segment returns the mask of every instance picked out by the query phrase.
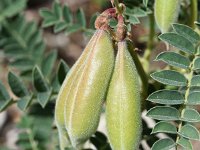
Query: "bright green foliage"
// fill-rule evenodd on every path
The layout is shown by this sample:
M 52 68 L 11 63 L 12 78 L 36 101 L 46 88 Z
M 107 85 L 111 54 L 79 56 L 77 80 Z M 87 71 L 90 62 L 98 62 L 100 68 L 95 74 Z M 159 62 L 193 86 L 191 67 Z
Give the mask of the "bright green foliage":
M 87 27 L 85 15 L 82 9 L 79 9 L 75 14 L 75 18 L 74 16 L 70 9 L 67 5 L 62 6 L 60 3 L 55 2 L 51 10 L 45 8 L 40 11 L 40 15 L 44 18 L 43 25 L 43 27 L 49 27 L 53 26 L 54 32 L 57 33 L 63 31 L 68 35 L 69 34 L 79 31 L 83 31 L 87 34 L 92 35 L 94 32 L 94 24 L 95 20 L 99 14 L 97 13 L 92 16 L 90 20 L 89 28 Z M 147 16 L 149 14 L 149 10 L 145 10 L 140 8 L 141 7 L 127 7 L 125 12 L 123 13 L 129 18 L 128 21 L 132 24 L 139 24 L 140 22 L 138 18 Z M 143 3 L 146 7 L 147 6 L 148 0 L 144 0 Z M 111 22 L 111 27 L 116 27 L 116 20 L 114 20 L 114 24 L 113 26 Z
M 51 74 L 55 63 L 57 58 L 57 52 L 58 51 L 54 50 L 48 54 L 47 55 L 42 62 L 41 66 L 42 72 L 44 75 L 45 76 L 49 77 Z
M 61 61 L 58 68 L 58 80 L 60 84 L 62 84 L 64 80 L 67 73 L 68 73 L 69 69 L 68 65 L 62 60 Z
M 187 104 L 190 105 L 199 105 L 200 104 L 199 95 L 200 97 L 200 92 L 196 91 L 195 92 L 191 92 L 188 96 L 188 99 Z
M 161 133 L 159 132 L 167 133 L 176 134 L 177 132 L 177 131 L 176 127 L 172 124 L 168 122 L 164 121 L 161 121 L 159 122 L 155 125 L 153 131 L 152 129 L 152 133 Z
M 200 75 L 196 75 L 192 77 L 191 82 L 191 86 L 195 87 L 199 87 L 200 85 Z
M 0 40 L 0 48 L 4 49 L 4 53 L 8 58 L 12 58 L 12 60 L 10 63 L 11 66 L 16 68 L 20 70 L 21 71 L 21 75 L 24 76 L 30 77 L 30 73 L 32 69 L 35 65 L 41 66 L 42 65 L 41 58 L 42 58 L 44 54 L 45 46 L 44 42 L 42 38 L 42 33 L 38 28 L 35 22 L 26 22 L 24 18 L 21 16 L 17 16 L 14 20 L 10 21 L 6 21 L 2 22 L 2 26 L 3 28 L 2 32 L 3 36 Z M 46 65 L 45 68 L 47 68 Z
M 0 3 L 0 23 L 4 21 L 7 18 L 12 17 L 19 13 L 20 12 L 25 8 L 26 4 L 26 0 L 1 0 Z
M 156 58 L 156 61 L 162 61 L 166 63 L 171 66 L 179 68 L 188 69 L 190 64 L 190 60 L 184 56 L 180 54 L 173 52 L 162 52 L 164 53 L 160 53 Z
M 72 34 L 70 33 L 76 32 L 82 30 L 86 32 L 87 33 L 92 34 L 94 31 L 92 29 L 88 29 L 86 26 L 86 20 L 85 15 L 82 9 L 80 9 L 75 13 L 76 18 L 74 18 L 72 13 L 70 9 L 67 5 L 62 6 L 60 3 L 54 2 L 54 3 L 51 10 L 45 8 L 40 11 L 40 15 L 44 18 L 43 25 L 43 27 L 48 27 L 53 26 L 55 34 L 56 33 L 63 31 L 67 34 Z M 93 18 L 92 16 L 90 27 L 92 27 L 95 19 L 96 19 L 96 14 Z
M 19 108 L 24 111 L 32 104 L 37 100 L 42 107 L 45 107 L 50 100 L 56 97 L 51 97 L 57 93 L 59 89 L 61 84 L 58 80 L 59 76 L 66 76 L 67 71 L 61 73 L 59 68 L 57 73 L 53 73 L 53 71 L 57 57 L 57 51 L 53 50 L 50 52 L 45 54 L 44 52 L 46 48 L 43 38 L 42 33 L 34 22 L 27 22 L 24 17 L 18 14 L 23 8 L 21 7 L 19 11 L 14 11 L 15 7 L 17 8 L 22 5 L 22 1 L 25 7 L 25 1 L 21 0 L 18 1 L 12 0 L 5 1 L 7 2 L 1 1 L 0 3 L 5 9 L 8 4 L 13 10 L 13 14 L 5 17 L 15 17 L 11 19 L 5 18 L 2 22 L 0 21 L 1 28 L 0 33 L 0 47 L 3 51 L 4 55 L 9 59 L 9 63 L 11 67 L 18 69 L 21 77 L 25 77 L 29 81 L 22 83 L 20 77 L 10 72 L 8 75 L 8 82 L 10 87 L 12 91 L 18 98 L 14 100 L 7 96 L 5 88 L 0 88 L 0 93 L 2 93 L 1 104 L 0 112 L 2 111 L 10 105 L 16 103 Z M 66 68 L 69 68 L 66 64 L 61 65 Z M 35 88 L 30 88 L 31 85 Z M 12 2 L 12 5 L 9 4 Z
M 2 111 L 6 109 L 7 107 L 13 103 L 12 99 L 11 99 L 7 90 L 4 85 L 3 85 L 1 81 L 0 82 L 0 111 Z
M 177 109 L 172 107 L 166 106 L 157 106 L 152 108 L 148 111 L 147 116 L 148 116 L 154 119 L 161 120 L 167 120 L 165 121 L 169 120 L 170 121 L 175 120 L 179 120 L 180 115 Z
M 49 52 L 45 52 L 46 48 L 41 31 L 37 24 L 33 22 L 27 22 L 25 18 L 20 15 L 24 15 L 23 11 L 26 6 L 27 0 L 0 0 L 0 48 L 2 56 L 8 60 L 12 71 L 9 71 L 7 81 L 12 95 L 15 95 L 14 100 L 0 80 L 0 112 L 6 110 L 10 105 L 15 104 L 23 111 L 25 111 L 28 116 L 23 117 L 19 125 L 20 131 L 19 138 L 16 144 L 21 149 L 42 150 L 49 149 L 58 150 L 57 131 L 54 127 L 53 120 L 55 100 L 69 68 L 65 62 L 61 59 L 56 68 L 57 50 L 52 50 Z M 151 92 L 151 90 L 160 89 L 152 94 L 147 98 L 151 103 L 145 108 L 150 109 L 147 114 L 154 119 L 158 120 L 152 131 L 150 136 L 151 130 L 143 119 L 143 129 L 142 138 L 150 145 L 154 144 L 151 150 L 167 150 L 174 148 L 178 145 L 187 150 L 193 150 L 191 140 L 199 140 L 199 133 L 193 124 L 200 122 L 200 115 L 194 106 L 200 104 L 200 48 L 199 44 L 200 38 L 199 34 L 185 25 L 175 24 L 172 25 L 173 32 L 162 34 L 159 38 L 170 45 L 178 49 L 174 52 L 170 51 L 163 52 L 157 56 L 156 61 L 162 61 L 169 65 L 166 70 L 157 72 L 152 74 L 153 79 L 165 85 L 162 85 L 156 82 L 152 84 L 148 84 L 148 78 L 141 82 L 146 82 L 146 88 L 147 92 Z M 67 35 L 78 31 L 82 31 L 90 36 L 94 32 L 94 23 L 96 18 L 99 14 L 97 13 L 92 16 L 89 25 L 82 9 L 78 9 L 77 12 L 72 12 L 67 5 L 64 5 L 56 1 L 53 5 L 52 9 L 43 9 L 39 12 L 43 19 L 42 27 L 52 27 L 55 33 L 63 32 Z M 127 6 L 123 15 L 129 32 L 132 26 L 140 23 L 140 17 L 147 17 L 152 11 L 154 1 L 144 0 L 124 0 L 123 3 Z M 155 15 L 161 18 L 160 23 L 157 19 L 158 26 L 162 28 L 162 32 L 166 32 L 170 27 L 170 23 L 174 22 L 178 14 L 178 9 L 174 9 L 174 13 L 156 13 Z M 107 136 L 97 131 L 89 140 L 98 150 L 111 150 Z M 178 0 L 160 0 L 161 3 L 166 3 L 161 7 L 162 12 L 167 12 L 167 8 L 165 4 L 170 1 L 177 4 Z M 170 138 L 159 140 L 156 136 L 157 133 L 166 133 Z M 117 23 L 117 19 L 111 19 L 109 25 L 115 30 Z M 17 69 L 20 74 L 15 74 L 12 69 Z M 139 39 L 140 42 L 146 41 L 146 37 Z M 198 29 L 200 26 L 200 22 L 195 22 Z M 176 4 L 170 8 L 179 8 Z M 70 147 L 64 150 L 76 150 Z M 8 150 L 7 148 L 1 147 L 0 150 Z M 184 15 L 182 11 L 180 18 Z M 142 18 L 142 22 L 147 20 Z M 169 15 L 174 18 L 170 19 Z M 152 23 L 150 25 L 153 30 Z M 143 72 L 142 75 L 147 76 Z M 143 149 L 140 144 L 140 149 Z M 154 107 L 156 103 L 158 106 Z M 150 32 L 150 38 L 152 33 Z
M 19 148 L 25 150 L 42 150 L 47 149 L 50 147 L 52 147 L 52 149 L 55 149 L 56 143 L 53 138 L 56 134 L 52 129 L 52 124 L 53 120 L 52 117 L 48 116 L 49 115 L 43 116 L 38 116 L 34 114 L 31 115 L 33 116 L 23 116 L 21 120 L 17 125 L 21 132 L 20 133 L 18 139 L 16 143 Z M 41 110 L 36 110 L 39 111 Z
M 193 150 L 190 140 L 200 140 L 200 133 L 192 123 L 196 122 L 200 122 L 200 114 L 194 109 L 189 107 L 192 105 L 200 105 L 200 93 L 198 88 L 200 79 L 198 69 L 199 71 L 199 62 L 198 49 L 197 51 L 199 45 L 197 45 L 200 39 L 199 34 L 194 31 L 190 28 L 184 25 L 178 24 L 173 24 L 174 33 L 167 33 L 160 35 L 160 39 L 168 43 L 176 48 L 181 51 L 182 55 L 170 51 L 164 52 L 158 55 L 156 59 L 158 61 L 163 61 L 169 65 L 177 68 L 177 70 L 165 70 L 156 72 L 150 75 L 153 79 L 163 84 L 168 85 L 175 86 L 173 87 L 178 90 L 173 90 L 166 89 L 154 92 L 146 99 L 155 103 L 167 105 L 165 106 L 157 106 L 152 108 L 147 112 L 147 116 L 157 120 L 162 120 L 154 126 L 152 133 L 162 132 L 167 133 L 176 134 L 175 142 L 173 139 L 162 139 L 158 141 L 152 146 L 152 150 L 158 150 L 162 149 L 167 150 L 174 147 L 178 145 L 189 150 Z M 185 76 L 180 72 L 179 68 L 183 69 L 187 72 L 187 76 Z M 178 125 L 176 126 L 168 121 L 177 121 Z M 175 104 L 180 105 L 179 109 L 171 106 Z
M 162 140 L 158 140 L 157 143 L 156 141 L 152 147 L 152 150 L 169 150 L 175 147 L 175 142 L 171 139 L 160 139 Z
M 185 149 L 189 150 L 193 150 L 193 148 L 191 143 L 188 139 L 181 137 L 179 141 L 177 143 L 182 147 Z
M 9 72 L 8 77 L 8 82 L 10 86 L 12 91 L 15 95 L 19 97 L 23 97 L 29 94 L 29 93 L 25 86 L 22 82 L 23 81 L 20 81 L 19 77 L 18 77 L 14 74 L 11 72 Z
M 33 85 L 36 91 L 28 91 L 28 87 L 22 82 L 20 77 L 11 72 L 8 75 L 8 82 L 11 89 L 13 93 L 14 94 L 19 98 L 16 100 L 11 99 L 7 91 L 4 86 L 0 82 L 0 105 L 1 103 L 0 111 L 2 111 L 8 107 L 10 105 L 14 103 L 17 103 L 18 107 L 22 110 L 26 110 L 33 100 L 36 99 L 42 107 L 45 107 L 46 105 L 49 101 L 54 92 L 56 93 L 58 88 L 60 88 L 61 84 L 58 80 L 57 80 L 54 81 L 54 84 L 52 82 L 52 85 L 49 85 L 47 80 L 44 77 L 44 76 L 41 71 L 38 67 L 35 67 L 33 70 L 33 75 L 32 79 L 33 81 Z M 67 65 L 62 63 L 59 68 L 57 73 L 56 74 L 56 79 L 60 76 L 66 75 L 67 71 L 65 72 L 61 72 L 62 68 L 68 68 L 68 66 Z M 55 84 L 56 82 L 56 85 L 54 85 Z
M 25 96 L 21 98 L 17 101 L 17 106 L 23 111 L 25 111 L 30 105 L 33 99 L 33 93 L 32 95 L 26 96 Z
M 180 73 L 176 71 L 168 70 L 161 70 L 163 71 L 159 71 L 152 74 L 151 75 L 152 78 L 157 81 L 167 85 L 178 86 L 186 86 L 187 82 L 186 78 Z
M 38 67 L 35 67 L 33 71 L 33 82 L 35 89 L 39 92 L 46 92 L 48 89 L 48 85 L 44 78 L 44 77 Z
M 126 15 L 128 19 L 127 21 L 130 23 L 128 27 L 128 30 L 131 30 L 130 25 L 131 23 L 131 25 L 140 24 L 140 22 L 139 18 L 142 17 L 148 16 L 149 12 L 150 11 L 142 9 L 139 7 L 127 7 L 124 13 L 124 15 Z M 144 0 L 143 3 L 146 7 L 147 4 L 147 0 Z
M 37 99 L 39 103 L 40 103 L 42 107 L 46 107 L 45 106 L 49 100 L 52 92 L 52 90 L 47 83 L 47 82 L 41 72 L 38 67 L 37 67 L 33 69 L 33 84 L 37 92 Z
M 125 13 L 124 11 L 124 15 L 126 15 L 130 24 L 134 25 L 135 24 L 139 24 L 140 22 L 138 18 L 143 17 L 149 16 L 147 15 L 151 13 L 151 11 L 148 7 L 147 9 L 147 5 L 151 2 L 148 0 L 139 0 L 135 1 L 131 0 L 124 0 L 123 3 L 125 4 L 126 8 Z
M 185 138 L 193 140 L 200 140 L 200 135 L 198 130 L 193 126 L 189 124 L 187 124 L 183 126 L 179 132 L 180 135 Z
M 150 0 L 143 0 L 143 3 L 146 8 L 148 4 L 148 2 Z
M 147 16 L 147 12 L 138 7 L 136 8 L 129 8 L 127 7 L 125 11 L 125 16 L 126 14 L 129 18 L 129 22 L 134 25 L 135 24 L 139 24 L 140 22 L 138 18 L 139 17 L 143 17 Z
M 148 100 L 155 103 L 164 104 L 174 105 L 179 104 L 183 104 L 184 102 L 184 98 L 180 92 L 171 90 L 161 90 L 157 91 L 153 93 L 150 95 L 149 96 L 147 99 Z
M 42 72 L 39 68 L 40 67 L 35 67 L 32 72 L 32 76 L 31 78 L 35 91 L 33 91 L 29 90 L 28 86 L 22 82 L 20 77 L 11 72 L 9 72 L 8 77 L 8 81 L 11 91 L 19 98 L 16 100 L 11 99 L 6 89 L 0 81 L 0 106 L 0 112 L 7 108 L 9 106 L 14 103 L 17 103 L 17 105 L 21 110 L 25 111 L 36 98 L 38 102 L 43 108 L 47 105 L 47 103 L 53 98 L 53 94 L 56 94 L 61 85 L 63 80 L 60 79 L 60 83 L 57 78 L 61 78 L 61 77 L 66 75 L 69 69 L 69 68 L 62 60 L 61 62 L 57 72 L 50 85 L 48 78 L 46 78 Z
M 177 33 L 167 33 L 160 35 L 159 38 L 164 41 L 177 48 L 186 53 L 193 54 L 195 53 L 195 48 L 192 42 L 188 40 L 185 36 L 183 36 Z
M 197 110 L 190 108 L 185 108 L 183 111 L 183 115 L 181 116 L 181 120 L 189 122 L 200 122 L 200 115 L 197 111 Z
M 187 25 L 184 25 L 180 24 L 182 25 L 178 24 L 173 24 L 173 26 L 172 26 L 175 32 L 182 36 L 186 38 L 191 42 L 195 44 L 197 44 L 199 42 L 200 38 L 199 34 L 197 32 L 193 32 L 193 29 L 186 26 Z

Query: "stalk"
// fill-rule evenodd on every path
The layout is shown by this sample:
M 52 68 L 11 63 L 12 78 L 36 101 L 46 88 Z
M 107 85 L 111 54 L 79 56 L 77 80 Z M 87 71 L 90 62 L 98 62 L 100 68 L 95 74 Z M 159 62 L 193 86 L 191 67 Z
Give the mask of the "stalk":
M 120 4 L 118 0 L 111 0 L 111 2 L 115 7 L 117 11 L 118 14 L 122 14 L 123 13 L 123 9 Z
M 198 4 L 197 0 L 191 0 L 191 3 L 190 6 L 191 4 L 190 9 L 190 17 L 189 22 L 190 28 L 191 26 L 194 30 L 195 26 L 194 22 L 197 21 L 198 15 Z
M 148 41 L 146 50 L 145 51 L 144 56 L 142 60 L 144 64 L 143 63 L 146 72 L 150 71 L 149 70 L 149 63 L 151 54 L 153 47 L 154 42 L 155 28 L 154 14 L 152 13 L 148 15 L 149 19 L 149 31 L 150 29 L 149 34 Z

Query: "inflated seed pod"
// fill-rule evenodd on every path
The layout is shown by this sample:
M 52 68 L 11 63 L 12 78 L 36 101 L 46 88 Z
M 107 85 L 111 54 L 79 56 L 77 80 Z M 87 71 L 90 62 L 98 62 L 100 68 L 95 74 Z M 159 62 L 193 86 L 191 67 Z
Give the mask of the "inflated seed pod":
M 181 0 L 155 0 L 154 13 L 155 11 L 155 19 L 159 28 L 160 28 L 161 32 L 163 33 L 167 32 L 170 28 L 171 24 L 175 22 L 177 19 L 179 13 L 180 1 Z
M 138 148 L 141 131 L 141 125 L 140 102 L 140 96 L 139 92 L 140 88 L 138 75 L 136 69 L 136 67 L 129 53 L 126 41 L 118 42 L 118 50 L 116 58 L 115 65 L 113 73 L 109 87 L 107 96 L 106 101 L 106 120 L 108 136 L 111 146 L 113 150 L 137 150 Z
M 102 30 L 98 29 L 95 33 L 87 45 L 81 56 L 72 68 L 65 79 L 62 86 L 57 99 L 56 104 L 55 116 L 57 127 L 66 130 L 69 136 L 71 142 L 74 147 L 78 147 L 81 143 L 85 141 L 96 131 L 99 121 L 102 106 L 105 96 L 111 75 L 114 65 L 114 52 L 112 39 L 107 31 Z

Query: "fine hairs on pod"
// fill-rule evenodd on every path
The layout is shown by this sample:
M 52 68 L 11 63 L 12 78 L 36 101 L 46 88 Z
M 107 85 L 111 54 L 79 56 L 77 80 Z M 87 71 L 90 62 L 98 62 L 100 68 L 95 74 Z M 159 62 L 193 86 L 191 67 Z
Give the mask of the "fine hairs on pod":
M 136 67 L 128 50 L 127 41 L 122 41 L 118 43 L 118 50 L 115 62 L 115 66 L 109 87 L 106 102 L 106 120 L 108 136 L 111 146 L 113 150 L 137 150 L 139 146 L 139 142 L 140 138 L 141 130 L 140 96 L 139 89 L 140 91 L 139 78 L 137 72 Z
M 56 102 L 55 116 L 56 124 L 58 128 L 60 137 L 61 139 L 66 133 L 69 137 L 69 139 L 73 147 L 77 148 L 81 147 L 81 144 L 85 142 L 96 130 L 98 125 L 102 107 L 103 102 L 104 102 L 107 89 L 110 80 L 114 65 L 114 53 L 113 42 L 108 32 L 99 28 L 94 34 L 87 45 L 85 49 L 80 57 L 71 69 L 65 79 L 63 83 Z M 60 139 L 60 143 L 64 140 Z
M 170 27 L 172 23 L 176 22 L 176 21 L 178 17 L 180 5 L 180 0 L 155 0 L 154 10 L 155 14 L 155 19 L 158 26 L 162 33 L 164 33 L 168 31 L 169 31 Z

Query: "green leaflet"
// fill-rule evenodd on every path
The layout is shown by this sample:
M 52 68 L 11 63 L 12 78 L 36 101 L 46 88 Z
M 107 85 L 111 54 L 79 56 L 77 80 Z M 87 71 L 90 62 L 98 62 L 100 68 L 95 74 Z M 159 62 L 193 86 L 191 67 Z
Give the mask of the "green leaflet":
M 152 148 L 150 149 L 153 150 L 169 150 L 175 147 L 175 142 L 171 139 L 166 139 L 168 138 L 159 140 L 153 144 Z
M 193 31 L 193 29 L 185 25 L 181 24 L 178 24 L 176 23 L 172 25 L 172 26 L 176 33 L 177 33 L 186 38 L 190 41 L 196 44 L 199 42 L 200 38 L 199 34 L 197 32 Z
M 161 132 L 166 133 L 176 134 L 177 132 L 177 131 L 176 127 L 172 124 L 168 122 L 164 121 L 161 121 L 157 123 L 154 127 L 152 131 L 152 133 L 157 133 Z
M 193 150 L 193 147 L 191 143 L 188 139 L 181 137 L 178 142 L 178 144 L 182 146 L 184 148 L 188 150 Z
M 176 108 L 165 106 L 157 106 L 152 108 L 147 112 L 147 116 L 148 116 L 154 119 L 161 120 L 167 120 L 165 121 L 170 120 L 168 121 L 175 120 L 179 120 L 179 116 L 180 116 L 179 112 Z
M 177 48 L 186 53 L 193 54 L 195 53 L 195 48 L 192 42 L 186 38 L 176 33 L 173 33 L 172 32 L 168 33 L 162 34 L 158 37 L 163 41 L 164 41 Z
M 198 130 L 192 125 L 188 124 L 187 124 L 183 126 L 180 131 L 179 134 L 183 137 L 194 140 L 199 140 L 200 138 L 200 134 Z
M 184 98 L 182 94 L 177 91 L 167 90 L 160 90 L 158 91 L 157 91 L 149 95 L 150 96 L 146 99 L 149 101 L 160 104 L 166 104 L 170 105 L 183 104 L 184 102 Z
M 172 52 L 164 52 L 160 53 L 156 58 L 156 61 L 162 61 L 168 64 L 168 65 L 173 66 L 179 68 L 188 69 L 190 64 L 190 60 L 184 56 L 180 55 L 180 54 Z
M 187 79 L 180 73 L 176 71 L 168 70 L 161 70 L 163 71 L 158 71 L 154 73 L 151 74 L 151 77 L 155 80 L 159 82 L 167 85 L 178 86 L 186 86 L 187 84 Z
M 6 18 L 11 17 L 17 14 L 23 10 L 26 6 L 26 0 L 8 0 L 10 1 L 6 0 L 1 0 L 0 3 L 0 22 L 4 21 Z

